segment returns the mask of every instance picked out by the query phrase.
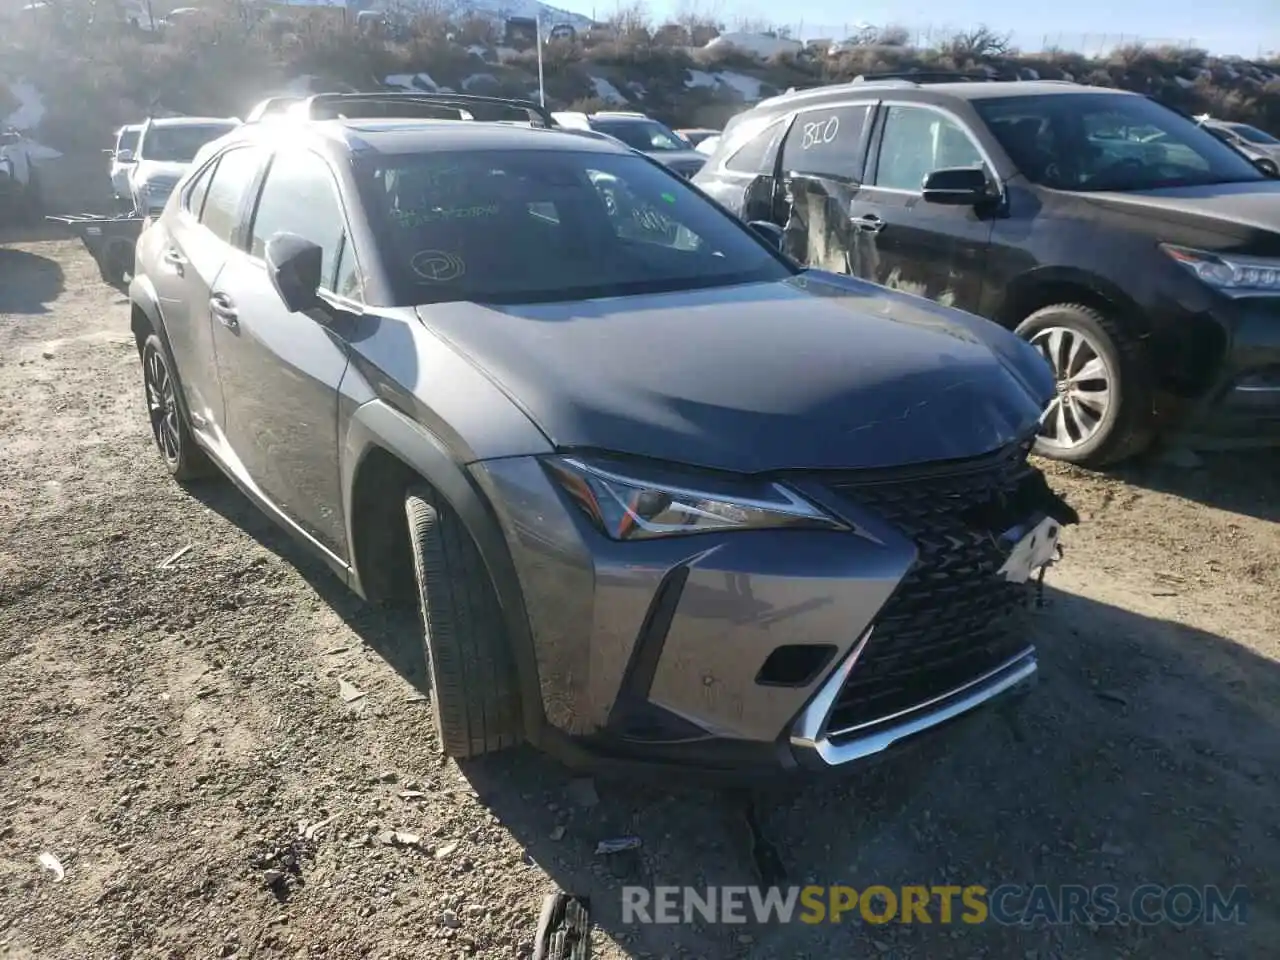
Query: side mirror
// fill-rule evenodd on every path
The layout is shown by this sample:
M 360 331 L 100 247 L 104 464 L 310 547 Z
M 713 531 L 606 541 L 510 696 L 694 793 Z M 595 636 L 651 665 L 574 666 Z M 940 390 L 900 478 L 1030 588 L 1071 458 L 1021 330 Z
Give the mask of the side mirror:
M 747 224 L 753 231 L 770 245 L 779 251 L 783 250 L 785 239 L 785 231 L 776 224 L 768 221 L 752 221 Z
M 116 153 L 115 156 L 116 161 L 120 163 L 131 163 L 135 162 L 135 159 L 133 151 L 128 149 L 124 149 Z
M 1266 157 L 1258 157 L 1251 160 L 1258 170 L 1266 176 L 1275 179 L 1280 179 L 1280 165 L 1276 161 Z
M 317 306 L 320 302 L 318 291 L 322 280 L 323 251 L 318 245 L 295 234 L 279 233 L 272 237 L 266 245 L 266 261 L 271 284 L 290 312 L 304 312 Z
M 922 186 L 923 199 L 927 202 L 948 205 L 974 206 L 991 198 L 990 186 L 985 171 L 979 168 L 966 167 L 939 169 L 930 173 L 924 178 Z

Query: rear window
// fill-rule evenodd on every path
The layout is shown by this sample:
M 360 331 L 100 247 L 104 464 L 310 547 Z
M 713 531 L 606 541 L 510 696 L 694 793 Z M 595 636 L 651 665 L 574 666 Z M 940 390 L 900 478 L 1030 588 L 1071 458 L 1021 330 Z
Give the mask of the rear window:
M 1272 146 L 1280 145 L 1280 140 L 1273 136 L 1255 127 L 1241 123 L 1232 123 L 1227 125 L 1239 136 L 1252 143 Z
M 200 148 L 236 128 L 237 124 L 230 121 L 218 124 L 179 126 L 153 126 L 147 130 L 142 146 L 143 158 L 150 161 L 188 163 L 193 161 Z
M 619 140 L 631 148 L 644 152 L 689 150 L 689 145 L 668 128 L 654 120 L 613 120 L 592 118 L 591 127 Z
M 743 135 L 749 138 L 726 160 L 725 167 L 730 170 L 765 175 L 772 175 L 776 160 L 777 148 L 788 126 L 782 118 L 756 118 L 743 122 L 743 126 L 732 129 L 733 142 L 741 142 Z
M 794 272 L 748 230 L 660 166 L 639 156 L 562 151 L 521 151 L 513 152 L 455 152 L 371 158 L 356 167 L 360 190 L 399 304 L 459 301 L 510 303 L 568 300 L 690 289 L 780 279 Z

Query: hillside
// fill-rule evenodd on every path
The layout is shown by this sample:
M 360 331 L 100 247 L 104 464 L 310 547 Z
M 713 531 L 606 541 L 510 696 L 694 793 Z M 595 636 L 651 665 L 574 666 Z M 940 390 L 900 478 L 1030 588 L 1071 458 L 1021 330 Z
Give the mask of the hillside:
M 358 31 L 337 8 L 292 9 L 287 19 L 249 16 L 248 7 L 229 1 L 160 31 L 145 31 L 114 23 L 63 18 L 13 22 L 0 31 L 0 60 L 8 74 L 0 77 L 0 118 L 24 103 L 13 91 L 38 89 L 41 106 L 38 139 L 63 150 L 100 146 L 117 124 L 164 113 L 243 114 L 263 96 L 292 90 L 376 87 L 387 83 L 500 95 L 537 96 L 536 52 L 504 48 L 498 21 L 471 11 L 459 17 L 440 9 L 420 16 L 390 37 Z M 603 28 L 579 31 L 577 40 L 552 42 L 545 50 L 546 88 L 551 107 L 633 106 L 674 124 L 718 126 L 746 103 L 791 87 L 846 80 L 868 71 L 922 69 L 985 69 L 1003 76 L 1072 80 L 1145 92 L 1185 111 L 1247 121 L 1280 131 L 1280 64 L 1214 58 L 1199 50 L 1123 48 L 1102 59 L 1063 52 L 1020 55 L 989 30 L 974 30 L 928 50 L 897 44 L 891 28 L 867 44 L 762 58 L 731 48 L 702 49 L 717 25 L 694 19 L 654 26 L 638 14 L 623 12 Z

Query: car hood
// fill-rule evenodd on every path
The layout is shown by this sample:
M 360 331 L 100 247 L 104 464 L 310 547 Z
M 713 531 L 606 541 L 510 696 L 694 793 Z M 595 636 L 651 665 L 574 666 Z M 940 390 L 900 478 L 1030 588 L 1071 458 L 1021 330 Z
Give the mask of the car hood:
M 566 303 L 508 306 L 455 303 L 419 307 L 423 322 L 500 385 L 558 448 L 593 448 L 742 473 L 798 469 L 861 469 L 977 456 L 1028 435 L 1054 391 L 1052 373 L 1035 349 L 988 321 L 866 283 L 812 271 L 788 281 Z
M 1245 238 L 1271 248 L 1280 245 L 1280 179 L 1251 182 L 1172 188 L 1124 193 L 1088 193 L 1082 195 L 1095 204 L 1147 219 L 1152 218 L 1182 225 L 1208 228 L 1218 233 Z

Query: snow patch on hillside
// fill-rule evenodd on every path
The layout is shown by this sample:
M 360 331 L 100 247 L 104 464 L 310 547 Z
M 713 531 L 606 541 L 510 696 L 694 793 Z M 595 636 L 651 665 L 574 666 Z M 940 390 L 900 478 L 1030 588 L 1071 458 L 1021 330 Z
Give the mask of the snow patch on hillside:
M 714 73 L 702 70 L 691 69 L 686 72 L 690 75 L 684 84 L 688 88 L 703 88 L 714 89 L 725 87 L 732 89 L 746 102 L 754 102 L 761 99 L 761 80 L 735 71 L 720 71 Z
M 40 94 L 34 85 L 24 79 L 6 83 L 7 88 L 19 104 L 17 109 L 0 119 L 0 129 L 15 129 L 24 134 L 38 126 L 43 120 L 46 114 L 46 109 Z M 30 158 L 35 161 L 55 159 L 61 156 L 60 152 L 23 135 L 16 146 L 25 151 Z
M 0 122 L 0 126 L 26 130 L 35 128 L 42 122 L 46 113 L 46 109 L 38 90 L 27 80 L 18 80 L 7 84 L 9 90 L 20 106 Z
M 784 53 L 799 53 L 803 48 L 801 41 L 767 36 L 760 34 L 737 32 L 739 33 L 724 33 L 708 42 L 704 49 L 712 50 L 729 48 L 747 52 L 763 58 L 767 58 Z
M 625 104 L 627 100 L 616 87 L 608 80 L 602 77 L 592 76 L 591 80 L 594 87 L 596 97 L 608 103 L 615 104 Z
M 387 86 L 408 91 L 416 91 L 435 92 L 440 89 L 438 84 L 425 72 L 421 72 L 414 74 L 399 74 L 389 75 L 384 78 L 384 82 Z

